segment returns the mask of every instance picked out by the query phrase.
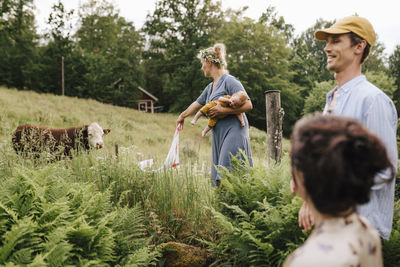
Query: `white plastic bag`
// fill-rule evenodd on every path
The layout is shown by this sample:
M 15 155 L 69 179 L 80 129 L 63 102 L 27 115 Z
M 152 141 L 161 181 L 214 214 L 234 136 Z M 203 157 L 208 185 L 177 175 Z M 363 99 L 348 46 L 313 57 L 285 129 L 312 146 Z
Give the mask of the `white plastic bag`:
M 180 168 L 179 153 L 179 129 L 180 125 L 177 126 L 172 143 L 166 159 L 164 163 L 163 168 L 170 169 L 168 168 L 172 168 L 175 169 Z
M 150 171 L 156 172 L 161 171 L 165 169 L 176 169 L 180 168 L 179 155 L 179 134 L 180 124 L 176 129 L 172 143 L 169 151 L 163 166 L 160 168 L 156 170 L 152 170 Z M 143 171 L 147 171 L 153 166 L 154 160 L 152 159 L 148 159 L 139 162 L 139 166 Z
M 154 163 L 153 159 L 146 159 L 148 160 L 144 160 L 139 162 L 139 166 L 141 170 L 144 170 L 148 168 L 152 167 L 153 163 Z

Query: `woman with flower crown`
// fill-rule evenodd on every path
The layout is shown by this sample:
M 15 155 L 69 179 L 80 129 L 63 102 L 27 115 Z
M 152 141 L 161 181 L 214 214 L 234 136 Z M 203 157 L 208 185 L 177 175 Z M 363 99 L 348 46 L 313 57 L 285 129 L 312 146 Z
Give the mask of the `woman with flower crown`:
M 245 104 L 238 108 L 224 107 L 219 104 L 208 110 L 207 115 L 210 118 L 219 118 L 218 122 L 212 129 L 213 136 L 212 141 L 212 160 L 213 166 L 211 173 L 213 185 L 220 185 L 220 178 L 219 168 L 222 166 L 229 169 L 231 166 L 231 157 L 234 156 L 240 158 L 244 157 L 240 150 L 242 150 L 249 160 L 250 165 L 252 165 L 252 158 L 249 137 L 249 126 L 247 118 L 244 113 L 243 115 L 246 127 L 242 127 L 236 115 L 242 113 L 252 110 L 252 104 L 249 98 Z M 179 130 L 183 129 L 184 122 L 185 118 L 197 112 L 203 106 L 212 101 L 216 100 L 220 97 L 226 95 L 232 95 L 237 92 L 245 90 L 240 81 L 234 77 L 228 74 L 226 59 L 225 60 L 226 50 L 224 44 L 215 44 L 214 46 L 200 51 L 198 57 L 201 61 L 203 71 L 205 76 L 214 80 L 207 86 L 199 97 L 184 111 L 178 117 L 176 124 Z

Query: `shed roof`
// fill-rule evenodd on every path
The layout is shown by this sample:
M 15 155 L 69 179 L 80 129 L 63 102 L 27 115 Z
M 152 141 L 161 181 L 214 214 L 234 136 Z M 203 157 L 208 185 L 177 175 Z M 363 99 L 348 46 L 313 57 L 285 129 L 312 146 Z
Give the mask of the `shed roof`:
M 138 89 L 143 92 L 143 93 L 147 95 L 151 98 L 156 102 L 158 101 L 158 98 L 153 95 L 144 89 L 142 87 L 138 86 Z

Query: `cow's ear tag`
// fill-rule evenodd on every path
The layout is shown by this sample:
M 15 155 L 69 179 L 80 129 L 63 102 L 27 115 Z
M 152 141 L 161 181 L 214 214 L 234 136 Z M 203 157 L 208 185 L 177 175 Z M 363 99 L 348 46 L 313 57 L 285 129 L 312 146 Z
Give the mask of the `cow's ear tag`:
M 103 133 L 106 135 L 107 134 L 112 130 L 108 129 L 103 129 Z

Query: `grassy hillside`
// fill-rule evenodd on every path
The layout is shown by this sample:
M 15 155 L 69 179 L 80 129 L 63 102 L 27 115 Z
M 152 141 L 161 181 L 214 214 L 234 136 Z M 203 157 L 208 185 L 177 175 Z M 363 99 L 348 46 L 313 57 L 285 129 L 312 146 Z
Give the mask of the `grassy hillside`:
M 61 262 L 75 266 L 78 262 L 83 266 L 85 262 L 125 265 L 141 263 L 137 266 L 147 266 L 159 259 L 160 244 L 172 240 L 198 244 L 197 239 L 216 240 L 218 229 L 208 207 L 217 207 L 214 189 L 210 185 L 210 172 L 211 133 L 204 139 L 200 133 L 208 121 L 203 118 L 193 127 L 188 117 L 184 130 L 180 136 L 180 157 L 183 167 L 180 171 L 142 172 L 136 163 L 139 159 L 154 158 L 158 169 L 166 157 L 175 131 L 176 114 L 147 114 L 131 109 L 107 105 L 91 100 L 66 97 L 0 88 L 0 180 L 4 188 L 0 192 L 0 216 L 7 224 L 0 225 L 0 238 L 8 242 L 0 243 L 0 265 L 11 262 L 17 264 L 33 262 L 42 263 Z M 56 128 L 63 128 L 88 124 L 95 121 L 105 128 L 111 128 L 111 133 L 104 137 L 105 147 L 88 155 L 84 153 L 69 160 L 54 162 L 27 160 L 17 156 L 11 146 L 11 136 L 17 125 L 31 124 Z M 252 127 L 250 131 L 255 164 L 266 165 L 266 134 Z M 119 161 L 114 158 L 114 144 L 118 144 L 120 152 Z M 85 245 L 93 249 L 87 252 Z
M 12 133 L 19 124 L 31 124 L 56 128 L 64 128 L 88 124 L 95 121 L 99 123 L 102 127 L 111 129 L 110 134 L 104 137 L 105 147 L 99 154 L 115 154 L 114 144 L 118 144 L 121 153 L 129 152 L 136 159 L 154 158 L 158 165 L 164 161 L 172 141 L 175 129 L 176 114 L 166 114 L 162 113 L 152 114 L 145 113 L 132 109 L 105 104 L 93 100 L 43 94 L 39 94 L 31 91 L 19 91 L 0 87 L 0 140 L 5 151 L 11 151 L 10 141 Z M 211 132 L 203 139 L 200 133 L 208 121 L 203 117 L 192 127 L 189 117 L 185 122 L 184 130 L 180 135 L 180 157 L 182 162 L 196 162 L 200 164 L 209 164 L 211 149 Z M 266 133 L 251 126 L 250 132 L 254 157 L 256 162 L 265 158 L 266 152 Z

